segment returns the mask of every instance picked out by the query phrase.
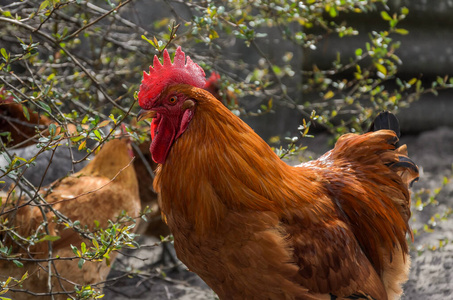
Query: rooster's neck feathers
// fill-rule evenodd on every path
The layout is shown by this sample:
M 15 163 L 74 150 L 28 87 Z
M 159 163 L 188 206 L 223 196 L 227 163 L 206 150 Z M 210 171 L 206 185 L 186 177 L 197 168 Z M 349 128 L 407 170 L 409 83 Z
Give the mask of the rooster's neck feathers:
M 162 211 L 167 214 L 174 210 L 192 219 L 196 230 L 205 227 L 213 226 L 225 216 L 221 215 L 228 210 L 240 211 L 244 209 L 283 211 L 293 204 L 292 199 L 301 197 L 300 193 L 305 193 L 304 198 L 316 200 L 317 184 L 311 174 L 303 174 L 281 161 L 268 145 L 250 127 L 231 112 L 209 93 L 201 89 L 185 85 L 172 87 L 197 102 L 192 121 L 186 131 L 174 144 L 165 162 L 157 174 L 154 186 L 157 192 L 162 192 Z M 273 188 L 277 177 L 280 183 L 289 187 L 283 191 Z M 290 186 L 294 177 L 298 178 L 298 187 Z M 197 178 L 188 185 L 185 178 Z M 184 198 L 177 196 L 183 194 Z

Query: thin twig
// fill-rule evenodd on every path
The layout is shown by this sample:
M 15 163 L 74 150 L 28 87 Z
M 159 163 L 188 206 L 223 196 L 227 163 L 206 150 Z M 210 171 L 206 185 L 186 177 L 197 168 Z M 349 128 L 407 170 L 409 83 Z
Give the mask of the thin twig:
M 97 80 L 91 73 L 88 69 L 86 69 L 80 61 L 65 47 L 55 39 L 51 36 L 41 31 L 37 31 L 34 27 L 23 23 L 16 20 L 0 17 L 0 21 L 4 22 L 11 23 L 24 28 L 28 30 L 45 38 L 54 44 L 68 55 L 68 56 L 91 80 L 94 84 L 107 100 L 113 104 L 114 106 L 118 108 L 124 112 L 126 112 L 126 109 L 122 107 L 111 98 Z M 25 97 L 39 107 L 41 106 L 37 104 L 32 100 L 28 98 L 24 95 Z
M 138 146 L 134 143 L 132 143 L 132 146 L 137 153 L 140 159 L 144 165 L 147 171 L 153 180 L 154 180 L 155 176 L 154 172 L 151 167 L 148 161 L 143 154 Z
M 76 31 L 70 35 L 64 38 L 63 41 L 70 39 L 71 39 L 79 34 L 79 33 L 97 23 L 112 13 L 119 10 L 121 7 L 127 4 L 133 0 L 126 0 L 125 2 L 121 3 L 116 7 L 105 13 L 93 21 L 84 26 Z

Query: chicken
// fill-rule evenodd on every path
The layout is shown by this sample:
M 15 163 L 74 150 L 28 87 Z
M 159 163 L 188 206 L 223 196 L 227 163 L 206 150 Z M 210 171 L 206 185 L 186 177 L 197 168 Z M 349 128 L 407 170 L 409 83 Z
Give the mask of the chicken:
M 132 150 L 130 146 L 130 141 L 123 139 L 115 139 L 106 143 L 90 163 L 77 173 L 57 181 L 40 191 L 53 208 L 67 217 L 74 222 L 78 219 L 81 228 L 87 227 L 90 231 L 96 230 L 95 221 L 102 228 L 108 228 L 108 219 L 113 221 L 125 211 L 130 217 L 138 217 L 141 209 L 137 179 L 134 169 L 130 164 L 132 160 Z M 71 248 L 72 244 L 80 249 L 81 243 L 85 242 L 87 249 L 93 245 L 91 241 L 82 237 L 74 230 L 65 228 L 64 224 L 56 222 L 55 214 L 47 209 L 46 218 L 49 223 L 49 233 L 45 233 L 42 226 L 43 216 L 39 208 L 32 205 L 20 206 L 20 201 L 18 210 L 13 209 L 7 214 L 9 208 L 3 207 L 2 226 L 12 228 L 23 237 L 27 237 L 39 231 L 41 235 L 59 236 L 59 239 L 52 241 L 52 256 L 66 258 L 75 256 Z M 45 241 L 29 246 L 30 258 L 23 248 L 4 234 L 2 241 L 6 246 L 13 247 L 13 253 L 20 253 L 20 257 L 42 260 L 41 262 L 22 261 L 25 267 L 19 269 L 12 262 L 0 259 L 1 277 L 3 281 L 10 275 L 18 279 L 28 270 L 29 276 L 21 288 L 33 293 L 48 293 L 48 264 L 45 260 L 49 254 L 47 242 Z M 53 263 L 52 274 L 52 292 L 61 292 L 66 291 L 74 293 L 74 283 L 81 285 L 103 282 L 107 277 L 110 267 L 104 262 L 96 262 L 86 261 L 81 269 L 77 266 L 79 259 L 67 260 L 55 259 Z M 31 294 L 18 292 L 13 294 L 13 299 L 25 299 L 34 298 Z M 67 299 L 68 295 L 59 293 L 54 299 Z M 115 259 L 116 252 L 107 253 L 111 262 Z M 14 292 L 15 287 L 9 291 Z M 8 219 L 7 224 L 3 221 Z
M 156 56 L 149 73 L 145 72 L 138 96 L 140 107 L 139 119 L 153 117 L 151 124 L 152 142 L 150 148 L 153 160 L 159 164 L 153 186 L 159 197 L 160 207 L 173 235 L 177 256 L 190 270 L 196 273 L 223 299 L 398 299 L 402 292 L 401 286 L 407 279 L 410 263 L 406 235 L 411 234 L 408 222 L 410 215 L 410 194 L 408 188 L 418 177 L 418 167 L 408 158 L 405 146 L 395 147 L 398 139 L 393 115 L 387 113 L 378 118 L 374 125 L 375 131 L 360 135 L 354 134 L 342 135 L 332 150 L 316 160 L 293 167 L 284 163 L 256 133 L 205 90 L 205 72 L 178 48 L 172 64 L 169 54 L 165 50 L 162 65 Z
M 227 89 L 221 89 L 220 80 L 220 74 L 216 72 L 212 72 L 210 77 L 208 79 L 204 88 L 206 90 L 211 93 L 211 94 L 225 105 L 228 107 L 229 106 L 238 106 L 239 104 L 237 98 L 233 92 Z
M 11 140 L 10 146 L 20 144 L 23 146 L 33 145 L 37 142 L 32 140 L 36 133 L 36 125 L 42 129 L 46 129 L 48 125 L 52 123 L 50 119 L 35 112 L 29 112 L 27 109 L 28 115 L 28 120 L 25 115 L 24 110 L 24 106 L 13 101 L 13 97 L 7 94 L 6 90 L 4 88 L 0 88 L 0 124 L 1 132 L 10 132 L 12 141 Z M 2 135 L 2 141 L 6 143 L 6 137 Z

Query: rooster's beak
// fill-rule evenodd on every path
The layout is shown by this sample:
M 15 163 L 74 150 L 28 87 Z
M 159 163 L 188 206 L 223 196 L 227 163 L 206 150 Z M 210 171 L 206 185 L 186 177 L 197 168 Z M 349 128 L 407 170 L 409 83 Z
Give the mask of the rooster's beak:
M 156 111 L 148 110 L 142 110 L 144 109 L 140 110 L 137 116 L 137 122 L 141 121 L 142 120 L 156 117 L 157 113 Z

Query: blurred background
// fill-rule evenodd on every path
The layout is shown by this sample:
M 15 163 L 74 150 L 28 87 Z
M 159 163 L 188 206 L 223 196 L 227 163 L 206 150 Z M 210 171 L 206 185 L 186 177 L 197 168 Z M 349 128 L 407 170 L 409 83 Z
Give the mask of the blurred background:
M 121 136 L 129 140 L 136 158 L 133 164 L 138 180 L 142 213 L 131 216 L 141 225 L 126 230 L 127 239 L 116 231 L 109 236 L 99 237 L 92 228 L 85 232 L 71 257 L 77 269 L 82 261 L 105 263 L 105 253 L 121 252 L 107 283 L 105 278 L 96 278 L 84 285 L 81 278 L 69 278 L 72 284 L 61 293 L 74 299 L 96 297 L 106 292 L 109 299 L 213 299 L 213 295 L 201 281 L 169 258 L 161 260 L 160 253 L 172 253 L 168 229 L 162 223 L 152 187 L 153 171 L 156 167 L 149 155 L 149 123 L 136 123 L 135 116 L 139 109 L 136 97 L 144 70 L 148 70 L 154 56 L 161 58 L 164 48 L 173 54 L 178 45 L 205 70 L 212 93 L 232 111 L 245 121 L 274 148 L 275 152 L 290 163 L 316 158 L 331 147 L 339 135 L 350 132 L 362 133 L 381 110 L 391 110 L 400 120 L 403 142 L 408 144 L 409 153 L 422 169 L 421 181 L 413 187 L 413 227 L 416 239 L 412 246 L 413 268 L 404 299 L 453 297 L 450 272 L 453 265 L 451 212 L 453 189 L 451 182 L 453 157 L 453 89 L 453 1 L 401 0 L 206 1 L 95 0 L 38 0 L 12 1 L 0 0 L 0 159 L 2 210 L 0 261 L 21 269 L 26 261 L 18 259 L 16 248 L 7 243 L 8 237 L 33 260 L 29 246 L 47 236 L 47 223 L 22 236 L 11 230 L 11 211 L 17 210 L 20 198 L 28 196 L 28 205 L 39 206 L 48 198 L 36 196 L 49 184 L 81 170 L 106 143 Z M 36 296 L 20 286 L 26 279 L 3 272 L 4 282 L 12 275 L 20 283 L 3 285 L 1 291 Z M 80 235 L 86 228 L 53 212 L 55 218 Z M 105 209 L 92 204 L 81 212 L 97 218 L 96 211 Z M 93 240 L 110 239 L 101 250 L 95 249 Z M 49 295 L 51 285 L 48 281 L 42 295 Z M 49 269 L 41 265 L 43 273 L 50 278 Z M 81 240 L 88 244 L 82 251 Z

